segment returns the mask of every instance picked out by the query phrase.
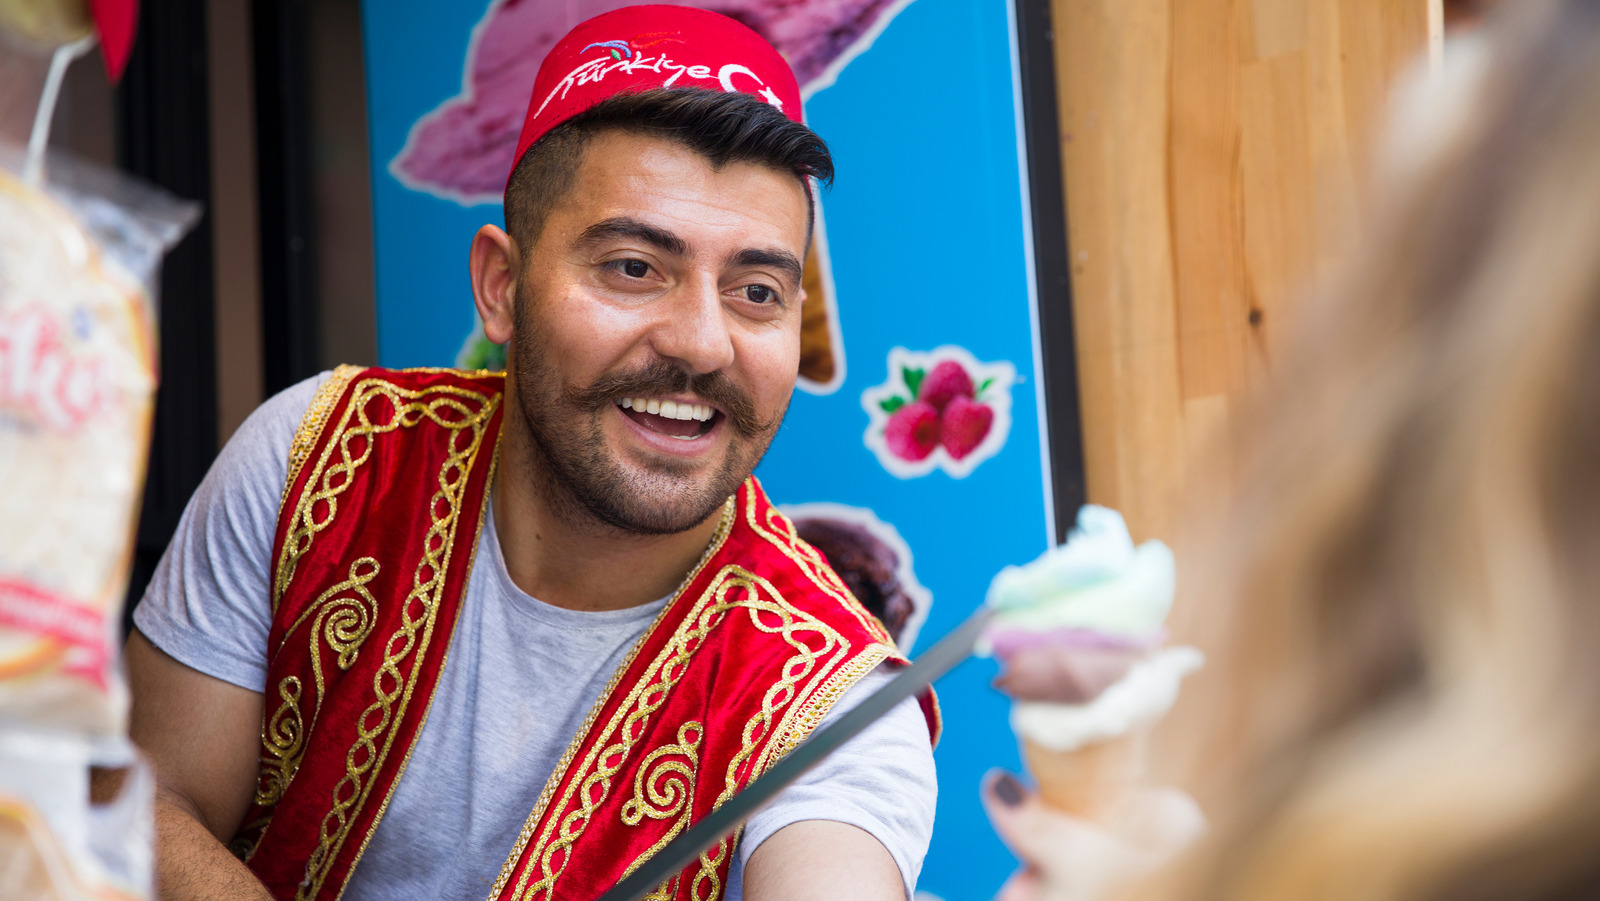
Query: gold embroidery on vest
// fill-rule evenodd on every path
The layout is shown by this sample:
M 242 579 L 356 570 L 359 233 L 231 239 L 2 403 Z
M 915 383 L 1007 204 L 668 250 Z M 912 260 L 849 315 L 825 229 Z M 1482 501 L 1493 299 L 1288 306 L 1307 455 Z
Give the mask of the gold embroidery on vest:
M 704 732 L 703 723 L 691 721 L 681 726 L 677 735 L 677 743 L 665 745 L 646 756 L 638 768 L 632 799 L 625 803 L 621 812 L 621 820 L 629 826 L 638 825 L 645 816 L 653 819 L 666 819 L 679 816 L 688 807 L 692 809 L 695 776 L 698 769 L 698 752 Z M 681 819 L 668 834 L 668 839 L 682 829 Z
M 519 876 L 510 896 L 521 901 L 552 891 L 567 859 L 554 859 L 580 837 L 589 817 L 610 790 L 610 779 L 627 759 L 622 743 L 605 746 L 605 740 L 618 726 L 618 718 L 633 706 L 661 671 L 661 661 L 692 631 L 702 637 L 710 630 L 693 626 L 709 616 L 720 616 L 736 607 L 758 608 L 749 612 L 759 629 L 781 635 L 792 644 L 797 625 L 784 620 L 784 610 L 833 639 L 828 647 L 842 646 L 822 671 L 836 670 L 828 679 L 798 689 L 799 704 L 794 702 L 798 683 L 811 671 L 790 672 L 795 663 L 812 664 L 828 650 L 812 651 L 801 642 L 802 653 L 791 657 L 781 670 L 781 679 L 766 692 L 761 711 L 747 722 L 741 737 L 741 750 L 725 773 L 725 788 L 713 807 L 720 807 L 742 784 L 737 773 L 764 738 L 768 739 L 745 781 L 761 774 L 779 756 L 799 743 L 845 691 L 894 652 L 883 626 L 864 609 L 811 546 L 795 536 L 794 523 L 772 508 L 763 524 L 754 515 L 761 489 L 753 474 L 746 483 L 749 490 L 742 514 L 753 529 L 796 564 L 816 586 L 856 616 L 880 642 L 863 649 L 857 657 L 840 665 L 841 656 L 848 656 L 848 644 L 838 632 L 790 605 L 773 586 L 737 567 L 724 567 L 696 602 L 654 664 L 634 686 L 613 719 L 584 756 L 572 778 L 566 778 L 596 721 L 641 649 L 671 609 L 682 601 L 682 593 L 721 546 L 728 533 L 738 498 L 727 499 L 717 536 L 657 619 L 638 640 L 602 692 L 550 776 L 490 892 L 491 899 L 501 896 L 524 855 L 530 863 Z M 701 856 L 701 866 L 694 882 L 694 899 L 718 898 L 723 889 L 717 871 L 739 841 L 740 829 Z M 593 802 L 563 818 L 558 841 L 550 845 L 555 818 L 535 838 L 533 833 L 563 784 L 567 787 L 558 801 L 560 811 L 573 800 L 574 786 L 582 786 L 581 796 Z M 742 579 L 742 588 L 758 584 L 774 595 L 771 603 L 726 602 L 725 596 L 739 572 L 750 578 Z M 678 876 L 653 891 L 648 898 L 674 899 Z M 589 773 L 599 760 L 615 760 L 609 773 Z M 778 613 L 780 623 L 770 627 L 762 625 L 761 612 Z M 776 712 L 787 704 L 788 708 L 774 730 L 764 730 Z M 637 857 L 626 872 L 632 872 L 665 842 Z M 530 885 L 536 865 L 542 876 Z M 600 796 L 590 798 L 590 789 L 600 789 Z M 715 599 L 708 611 L 700 608 Z M 771 741 L 772 736 L 782 736 L 782 741 Z
M 798 536 L 796 528 L 791 520 L 775 507 L 769 506 L 765 513 L 765 522 L 758 522 L 755 513 L 757 507 L 752 503 L 747 505 L 745 518 L 754 531 L 795 563 L 799 568 L 823 593 L 839 602 L 863 627 L 876 640 L 893 646 L 893 641 L 880 621 L 868 611 L 852 594 L 818 551 Z
M 316 534 L 327 528 L 335 518 L 339 497 L 353 481 L 354 473 L 370 456 L 376 437 L 402 427 L 413 427 L 426 418 L 454 433 L 470 428 L 479 439 L 484 425 L 499 403 L 500 395 L 475 392 L 449 385 L 437 385 L 418 390 L 403 389 L 380 377 L 364 379 L 357 384 L 337 426 L 338 439 L 324 447 L 295 506 L 290 526 L 273 573 L 272 608 L 274 612 L 293 578 L 299 561 L 308 551 Z M 388 422 L 373 423 L 367 405 L 380 395 L 389 399 L 395 408 Z M 298 451 L 308 455 L 315 442 L 315 434 Z M 451 410 L 456 419 L 447 422 L 440 416 L 440 408 Z M 309 410 L 300 432 L 304 435 L 314 418 Z M 329 409 L 319 414 L 325 422 L 334 403 L 329 401 Z M 330 467 L 329 463 L 336 450 L 340 459 Z M 330 384 L 346 371 L 342 366 Z M 286 493 L 293 484 L 293 478 L 286 482 Z M 454 438 L 450 439 L 453 455 L 456 449 Z M 297 451 L 301 446 L 301 436 L 297 435 Z
M 368 380 L 359 384 L 341 418 L 337 439 L 326 446 L 296 504 L 275 571 L 272 600 L 274 614 L 294 576 L 301 558 L 308 552 L 315 535 L 330 526 L 337 513 L 339 496 L 352 484 L 355 470 L 367 461 L 373 448 L 375 436 L 398 427 L 400 419 L 397 413 L 386 427 L 371 423 L 365 406 L 374 396 L 391 393 L 372 389 L 384 383 Z M 336 450 L 340 460 L 330 467 L 327 462 Z M 352 416 L 360 418 L 360 426 L 348 426 Z
M 340 365 L 319 387 L 302 416 L 301 422 L 291 442 L 289 457 L 288 476 L 284 484 L 280 501 L 280 512 L 306 461 L 310 456 L 317 440 L 321 435 L 334 408 L 352 379 L 362 371 L 364 367 L 349 365 Z
M 655 819 L 677 818 L 671 828 L 653 845 L 632 863 L 623 874 L 625 878 L 684 830 L 692 815 L 696 778 L 698 773 L 698 751 L 704 732 L 703 723 L 691 721 L 679 728 L 677 744 L 666 745 L 646 756 L 638 767 L 633 798 L 622 807 L 621 818 L 626 825 L 635 826 L 641 822 L 641 814 Z M 679 877 L 675 876 L 644 897 L 643 901 L 670 901 L 676 895 Z M 684 757 L 687 761 L 669 759 L 663 762 L 659 759 L 669 756 Z M 647 806 L 646 797 L 655 807 Z M 665 789 L 658 788 L 658 783 L 664 784 Z
M 358 382 L 336 427 L 337 438 L 324 448 L 298 500 L 275 574 L 272 600 L 275 611 L 314 535 L 334 521 L 338 496 L 352 483 L 354 471 L 368 459 L 378 436 L 427 421 L 448 430 L 449 455 L 435 477 L 440 488 L 429 501 L 431 522 L 410 591 L 401 608 L 401 627 L 383 644 L 384 659 L 371 687 L 376 698 L 357 719 L 358 741 L 346 754 L 346 775 L 334 788 L 331 807 L 321 822 L 318 847 L 311 853 L 296 898 L 309 899 L 318 893 L 372 786 L 369 778 L 385 761 L 419 673 L 414 661 L 404 676 L 399 667 L 409 658 L 420 660 L 429 644 L 455 539 L 461 496 L 501 397 L 497 392 L 479 393 L 446 384 L 414 390 L 400 388 L 380 376 Z M 324 606 L 331 593 L 354 585 L 344 584 L 324 593 L 296 622 L 290 633 L 316 610 L 310 640 L 325 639 L 343 669 L 351 666 L 373 627 L 375 602 L 365 617 L 352 598 L 332 598 L 345 603 Z M 300 687 L 295 679 L 293 704 L 287 702 L 271 715 L 263 735 L 268 757 L 272 757 L 274 736 L 283 741 L 280 750 L 294 746 L 293 763 L 281 769 L 281 785 L 272 791 L 279 801 L 302 757 L 305 730 L 298 706 Z M 352 581 L 364 586 L 377 571 L 377 562 L 365 557 L 351 566 Z M 367 405 L 380 396 L 389 400 L 392 412 L 385 421 L 374 422 Z M 320 652 L 312 647 L 312 662 L 320 699 L 323 690 Z M 270 825 L 270 816 L 259 822 L 262 835 Z M 337 449 L 339 461 L 328 466 Z M 357 587 L 368 602 L 372 596 Z
M 309 650 L 316 690 L 312 703 L 310 721 L 315 724 L 326 690 L 320 645 L 324 643 L 335 653 L 339 667 L 347 671 L 354 662 L 361 646 L 374 628 L 378 603 L 365 586 L 381 571 L 378 562 L 370 557 L 362 557 L 351 564 L 347 579 L 324 591 L 285 632 L 284 642 L 291 640 L 308 618 L 313 618 L 309 632 Z M 271 806 L 280 801 L 299 768 L 304 754 L 303 736 L 307 732 L 299 702 L 302 689 L 299 678 L 290 675 L 281 681 L 277 691 L 285 703 L 272 714 L 265 731 L 261 782 L 255 801 L 262 806 Z
M 262 805 L 275 804 L 281 797 L 297 770 L 303 754 L 304 744 L 303 722 L 299 703 L 303 686 L 298 678 L 291 676 L 279 682 L 278 693 L 283 703 L 271 714 L 264 732 L 264 751 L 261 762 L 262 779 L 255 798 Z
M 383 663 L 373 681 L 374 699 L 356 720 L 359 738 L 346 755 L 346 776 L 333 788 L 333 805 L 320 824 L 318 847 L 310 854 L 297 899 L 315 897 L 351 828 L 351 819 L 364 804 L 373 785 L 368 777 L 381 767 L 394 742 L 396 726 L 404 714 L 419 671 L 414 661 L 408 674 L 403 675 L 398 665 L 409 658 L 420 659 L 430 640 L 456 535 L 460 501 L 488 423 L 501 399 L 442 385 L 414 391 L 400 389 L 386 381 L 361 384 L 352 405 L 357 411 L 367 438 L 358 454 L 364 460 L 371 450 L 373 435 L 417 425 L 425 418 L 453 433 L 447 442 L 451 452 L 437 474 L 439 489 L 428 502 L 433 520 L 423 541 L 424 553 L 414 572 L 412 589 L 401 605 L 401 628 L 385 642 Z M 390 423 L 373 423 L 367 418 L 366 401 L 380 393 L 390 399 L 394 409 Z M 339 440 L 347 461 L 350 431 Z M 481 406 L 471 410 L 459 397 L 475 399 Z M 464 448 L 458 439 L 465 432 L 471 436 Z M 337 488 L 341 491 L 349 482 L 348 477 Z M 453 411 L 449 419 L 442 415 L 443 410 Z
M 414 740 L 406 749 L 387 792 L 382 800 L 374 817 L 372 828 L 368 830 L 350 863 L 351 872 L 359 864 L 376 830 L 377 825 L 386 814 L 392 797 L 409 766 L 416 745 Z M 483 493 L 477 518 L 479 527 L 472 539 L 473 546 L 468 556 L 466 571 L 463 577 L 463 593 L 474 569 L 476 555 L 481 544 L 482 526 L 486 519 L 485 514 L 491 499 L 491 491 L 486 489 Z M 495 444 L 486 478 L 486 486 L 493 487 L 498 464 L 499 444 Z M 452 626 L 452 634 L 446 637 L 446 651 L 440 662 L 441 673 L 448 662 L 450 649 L 453 645 L 454 629 L 460 626 L 461 617 L 457 615 Z M 419 736 L 429 717 L 434 697 L 431 693 L 424 706 L 417 730 Z M 497 376 L 501 374 L 476 369 L 472 374 Z
M 681 603 L 685 592 L 725 543 L 735 521 L 736 497 L 730 497 L 724 504 L 717 529 L 701 557 L 675 590 L 672 598 L 632 647 L 619 665 L 568 745 L 542 790 L 489 894 L 491 900 L 501 895 L 533 837 L 534 830 L 543 817 L 560 786 L 566 781 L 565 776 L 603 709 L 620 685 L 623 677 L 631 668 L 639 652 L 649 641 L 676 606 Z M 513 898 L 529 898 L 533 892 L 527 886 L 532 867 L 523 870 L 512 893 Z M 534 858 L 549 838 L 548 827 L 535 847 Z M 585 771 L 593 763 L 594 755 L 592 749 L 581 768 Z M 570 798 L 570 789 L 560 802 L 564 806 Z M 637 684 L 628 694 L 631 699 L 638 691 Z
M 347 589 L 355 592 L 359 598 L 335 597 L 323 607 L 312 627 L 313 639 L 319 634 L 337 656 L 337 663 L 341 670 L 348 670 L 354 663 L 361 645 L 372 631 L 376 614 L 376 600 L 363 586 L 379 573 L 380 566 L 374 558 L 364 557 L 352 564 Z M 320 657 L 312 656 L 312 662 L 320 695 L 325 689 Z
M 623 805 L 620 818 L 626 825 L 637 826 L 645 816 L 654 819 L 676 818 L 674 823 L 660 839 L 632 863 L 624 873 L 624 878 L 684 830 L 692 817 L 699 762 L 698 752 L 704 733 L 703 723 L 691 720 L 679 728 L 676 744 L 665 745 L 645 757 L 637 768 L 633 797 Z M 668 901 L 676 895 L 678 877 L 673 877 L 642 900 Z
M 851 689 L 863 677 L 891 655 L 891 648 L 875 643 L 841 667 L 820 687 L 791 708 L 790 714 L 775 732 L 775 739 L 767 752 L 769 758 L 756 771 L 762 772 L 771 764 L 797 747 L 820 723 L 836 701 Z
M 708 851 L 700 856 L 700 868 L 692 884 L 691 895 L 697 901 L 713 901 L 721 897 L 723 885 L 718 874 L 724 860 L 732 850 L 732 840 L 725 839 L 713 848 L 714 854 Z
M 834 599 L 861 624 L 874 639 L 874 643 L 863 648 L 859 656 L 833 675 L 818 691 L 804 693 L 800 701 L 789 709 L 775 731 L 775 741 L 767 747 L 750 776 L 754 778 L 807 737 L 826 714 L 836 700 L 879 663 L 899 652 L 882 624 L 860 604 L 816 550 L 799 538 L 791 520 L 774 507 L 768 506 L 763 522 L 756 517 L 756 504 L 747 503 L 744 513 L 746 521 L 757 534 L 794 562 L 822 593 Z M 751 475 L 755 488 L 759 491 L 759 482 Z
M 716 803 L 720 804 L 738 788 L 734 773 L 767 734 L 762 730 L 777 709 L 791 702 L 798 683 L 812 675 L 822 655 L 837 657 L 848 652 L 848 644 L 836 631 L 788 603 L 770 582 L 738 566 L 725 565 L 619 709 L 597 743 L 584 762 L 577 806 L 560 819 L 553 842 L 549 825 L 534 850 L 542 878 L 528 886 L 526 872 L 515 896 L 529 899 L 553 889 L 569 858 L 571 845 L 582 835 L 593 813 L 608 795 L 612 778 L 626 762 L 649 717 L 663 702 L 686 670 L 696 647 L 728 612 L 745 608 L 758 629 L 782 636 L 797 651 L 780 669 L 780 679 L 765 693 L 761 711 L 746 724 L 742 734 L 743 748 L 727 772 L 728 787 Z M 826 640 L 821 650 L 814 650 L 795 634 L 802 631 L 821 634 Z M 777 624 L 768 624 L 761 619 L 763 612 L 778 616 Z M 720 880 L 713 874 L 713 897 L 720 893 Z M 565 809 L 572 796 L 571 784 L 560 809 Z M 617 737 L 613 743 L 601 744 L 614 733 Z M 740 597 L 729 598 L 737 588 Z
M 798 703 L 787 697 L 783 704 L 774 703 L 773 692 L 794 689 L 794 681 L 786 680 L 770 690 L 761 710 L 745 727 L 741 751 L 733 760 L 725 776 L 725 789 L 713 806 L 720 807 L 743 785 L 756 778 L 805 739 L 842 694 L 890 655 L 893 645 L 874 644 L 836 668 L 821 685 L 800 690 Z M 757 520 L 754 490 L 743 513 L 755 532 L 791 559 L 813 583 L 855 615 L 874 637 L 889 638 L 879 622 L 863 609 L 816 550 L 799 538 L 791 520 L 774 507 L 768 506 L 764 523 Z M 726 843 L 701 856 L 699 871 L 695 879 L 692 896 L 698 899 L 719 897 L 721 887 L 717 873 L 726 850 Z M 747 761 L 762 736 L 769 738 L 743 782 L 736 771 Z M 788 707 L 776 728 L 769 732 L 764 730 L 776 708 Z M 828 630 L 844 646 L 834 660 L 849 654 L 844 638 Z M 766 629 L 753 609 L 752 620 L 758 628 Z M 709 893 L 701 890 L 705 883 L 710 883 Z
M 647 727 L 649 716 L 664 703 L 668 694 L 686 669 L 694 649 L 728 608 L 724 606 L 704 609 L 686 621 L 696 623 L 691 627 L 681 626 L 647 671 L 645 676 L 613 718 L 601 738 L 616 734 L 618 738 L 597 754 L 592 750 L 582 771 L 587 773 L 578 790 L 579 805 L 560 819 L 556 840 L 537 858 L 542 878 L 527 889 L 527 898 L 551 890 L 568 863 L 570 847 L 583 833 L 595 810 L 608 796 L 612 778 L 627 761 L 635 743 Z M 540 842 L 548 841 L 549 827 Z

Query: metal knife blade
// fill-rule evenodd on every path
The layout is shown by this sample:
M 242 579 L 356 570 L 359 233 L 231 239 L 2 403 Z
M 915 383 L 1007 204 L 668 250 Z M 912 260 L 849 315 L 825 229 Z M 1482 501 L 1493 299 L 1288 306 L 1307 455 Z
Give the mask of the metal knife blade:
M 922 690 L 968 656 L 994 611 L 985 605 L 876 692 L 818 732 L 695 825 L 669 843 L 602 896 L 599 901 L 638 901 L 733 831 L 753 813 L 825 757 L 899 703 Z

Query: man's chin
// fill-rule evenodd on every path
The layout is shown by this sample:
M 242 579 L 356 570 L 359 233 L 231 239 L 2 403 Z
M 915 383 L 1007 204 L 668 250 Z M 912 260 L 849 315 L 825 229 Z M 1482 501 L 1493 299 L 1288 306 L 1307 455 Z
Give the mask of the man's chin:
M 692 530 L 716 515 L 723 504 L 738 488 L 748 473 L 741 474 L 728 466 L 685 465 L 685 461 L 652 461 L 651 465 L 620 467 L 602 484 L 587 486 L 594 490 L 580 491 L 580 502 L 599 520 L 621 531 L 650 535 L 670 535 Z
M 714 516 L 733 492 L 724 493 L 718 492 L 701 492 L 687 497 L 664 498 L 659 495 L 612 496 L 599 503 L 588 503 L 589 511 L 603 522 L 619 530 L 642 535 L 671 535 L 689 531 L 701 525 Z
M 556 482 L 570 504 L 569 509 L 620 532 L 642 535 L 671 535 L 689 531 L 706 524 L 752 472 L 767 445 L 731 440 L 712 453 L 687 457 L 658 453 L 630 442 L 604 439 L 597 428 L 588 453 L 569 453 L 549 456 Z

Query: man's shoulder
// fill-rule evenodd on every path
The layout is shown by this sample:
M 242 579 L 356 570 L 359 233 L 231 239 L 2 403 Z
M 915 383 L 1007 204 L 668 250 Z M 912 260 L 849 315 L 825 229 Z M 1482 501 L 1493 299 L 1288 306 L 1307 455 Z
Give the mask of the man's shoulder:
M 287 465 L 289 445 L 299 426 L 304 414 L 333 372 L 324 371 L 285 388 L 261 403 L 240 425 L 229 439 L 212 468 L 221 478 L 234 478 L 248 475 L 253 478 L 261 477 L 281 483 Z

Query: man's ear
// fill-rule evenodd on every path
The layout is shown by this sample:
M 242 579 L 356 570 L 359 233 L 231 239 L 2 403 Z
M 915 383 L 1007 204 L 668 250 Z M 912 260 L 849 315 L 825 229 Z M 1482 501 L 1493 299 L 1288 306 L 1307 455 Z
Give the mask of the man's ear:
M 520 270 L 519 250 L 514 240 L 502 229 L 491 224 L 482 226 L 474 236 L 469 255 L 469 266 L 475 306 L 483 324 L 485 336 L 493 343 L 506 344 L 512 336 L 514 317 L 513 309 Z

